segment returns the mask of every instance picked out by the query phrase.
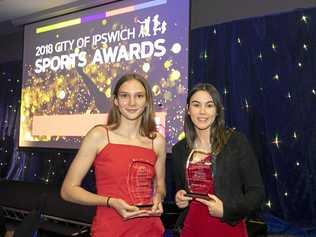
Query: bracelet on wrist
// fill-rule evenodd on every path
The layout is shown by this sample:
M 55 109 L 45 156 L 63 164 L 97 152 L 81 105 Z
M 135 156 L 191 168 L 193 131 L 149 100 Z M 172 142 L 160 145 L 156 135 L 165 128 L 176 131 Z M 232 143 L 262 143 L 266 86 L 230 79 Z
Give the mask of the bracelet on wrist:
M 109 204 L 109 202 L 111 198 L 110 195 L 107 199 L 106 203 L 106 207 L 110 207 Z

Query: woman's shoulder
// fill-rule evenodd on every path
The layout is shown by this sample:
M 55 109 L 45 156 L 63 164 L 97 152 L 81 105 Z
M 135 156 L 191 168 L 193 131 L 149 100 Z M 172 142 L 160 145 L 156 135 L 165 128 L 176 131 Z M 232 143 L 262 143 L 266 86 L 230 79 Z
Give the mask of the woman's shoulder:
M 107 143 L 107 136 L 106 127 L 103 126 L 105 125 L 96 125 L 89 130 L 84 137 L 80 147 L 81 152 L 82 151 L 84 150 L 85 152 L 90 151 L 95 151 L 97 154 Z
M 166 141 L 164 136 L 158 132 L 156 132 L 153 134 L 152 143 L 153 147 L 153 151 L 158 155 L 161 154 L 165 154 L 166 146 Z
M 101 125 L 96 125 L 89 130 L 85 137 L 85 139 L 90 139 L 96 141 L 100 140 L 100 138 L 103 142 L 105 137 L 106 139 L 107 137 L 107 130 L 108 128 L 104 125 L 103 125 L 99 124 Z
M 230 129 L 229 132 L 230 133 L 229 136 L 228 143 L 238 143 L 242 142 L 247 141 L 247 139 L 245 135 L 241 132 L 236 130 L 237 129 Z
M 249 148 L 250 144 L 245 134 L 241 132 L 234 129 L 231 133 L 229 138 L 226 144 L 223 148 L 225 149 L 225 148 L 229 150 L 244 150 Z
M 102 124 L 98 124 L 94 126 L 89 130 L 88 134 L 89 133 L 103 133 L 107 131 L 109 129 L 106 125 Z
M 166 141 L 164 136 L 160 133 L 159 132 L 155 132 L 153 135 L 153 141 L 155 146 L 157 145 L 159 146 L 163 146 L 161 145 L 165 146 Z

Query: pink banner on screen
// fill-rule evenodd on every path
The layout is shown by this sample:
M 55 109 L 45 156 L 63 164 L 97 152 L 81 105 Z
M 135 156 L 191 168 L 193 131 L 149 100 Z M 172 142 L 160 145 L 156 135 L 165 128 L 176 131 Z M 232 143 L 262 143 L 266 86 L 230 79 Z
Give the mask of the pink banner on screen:
M 83 136 L 94 126 L 100 124 L 105 124 L 107 119 L 107 114 L 83 114 L 79 115 L 61 115 L 39 116 L 33 116 L 32 133 L 33 136 L 43 136 L 41 135 L 50 136 L 64 136 L 79 137 Z M 166 113 L 160 112 L 156 114 L 155 121 L 157 125 L 158 131 L 164 135 Z

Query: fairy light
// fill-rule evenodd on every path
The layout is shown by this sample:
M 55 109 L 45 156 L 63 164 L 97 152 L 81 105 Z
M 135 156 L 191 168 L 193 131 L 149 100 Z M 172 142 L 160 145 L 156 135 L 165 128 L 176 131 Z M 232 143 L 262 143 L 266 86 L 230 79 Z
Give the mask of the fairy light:
M 261 61 L 262 60 L 262 56 L 263 58 L 261 51 L 258 55 L 258 57 Z
M 304 43 L 303 46 L 303 47 L 307 52 L 308 48 L 308 45 Z
M 277 74 L 276 73 L 273 77 L 274 80 L 279 80 L 279 75 Z
M 268 202 L 266 204 L 267 207 L 271 208 L 272 207 L 272 203 L 269 199 Z
M 297 135 L 295 131 L 293 133 L 293 138 L 296 139 L 297 139 Z
M 277 180 L 278 177 L 278 173 L 275 171 L 273 175 Z
M 306 25 L 308 21 L 308 17 L 306 15 L 302 15 L 301 20 L 302 21 L 303 21 Z
M 280 141 L 279 136 L 277 133 L 274 138 L 272 143 L 275 145 L 276 145 L 277 148 L 279 148 L 279 144 L 281 143 L 281 139 Z

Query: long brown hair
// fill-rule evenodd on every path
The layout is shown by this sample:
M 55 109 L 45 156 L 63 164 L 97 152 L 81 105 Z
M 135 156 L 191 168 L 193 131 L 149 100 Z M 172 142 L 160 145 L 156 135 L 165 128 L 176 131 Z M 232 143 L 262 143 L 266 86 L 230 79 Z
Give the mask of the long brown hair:
M 216 88 L 212 85 L 207 83 L 203 83 L 201 84 L 197 84 L 194 88 L 189 91 L 186 104 L 187 104 L 187 110 L 189 109 L 191 97 L 197 92 L 200 91 L 204 91 L 208 93 L 212 98 L 216 108 L 216 118 L 211 126 L 210 137 L 210 142 L 212 145 L 212 152 L 215 156 L 220 152 L 222 148 L 227 142 L 233 130 L 231 129 L 226 129 L 225 126 L 224 114 L 224 110 L 220 95 Z M 184 125 L 184 129 L 186 136 L 187 143 L 190 150 L 194 148 L 194 142 L 197 136 L 195 128 L 190 116 L 188 115 L 188 111 L 186 111 Z
M 119 127 L 121 122 L 121 115 L 118 106 L 115 105 L 114 100 L 117 99 L 119 90 L 122 85 L 126 82 L 132 80 L 138 81 L 144 87 L 146 95 L 146 105 L 143 113 L 141 117 L 140 131 L 139 131 L 141 135 L 153 139 L 157 131 L 156 126 L 154 119 L 154 113 L 153 97 L 152 92 L 148 84 L 146 79 L 142 76 L 138 74 L 133 73 L 131 74 L 127 74 L 121 77 L 117 82 L 114 88 L 112 99 L 112 107 L 109 112 L 107 124 L 111 130 L 113 130 Z

